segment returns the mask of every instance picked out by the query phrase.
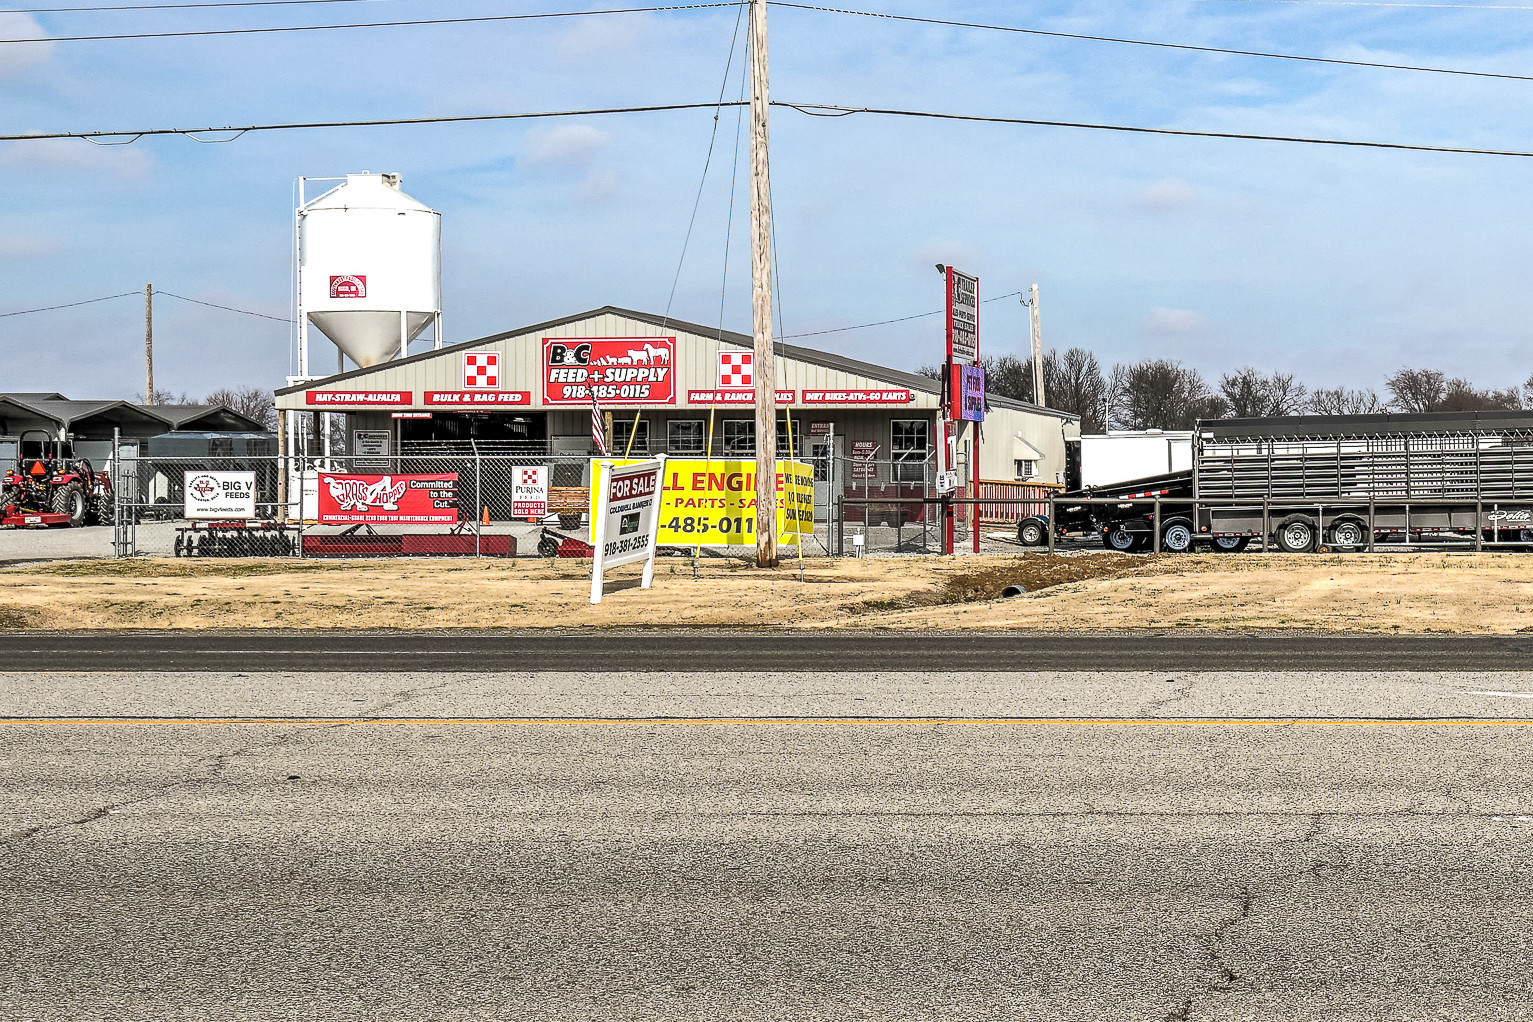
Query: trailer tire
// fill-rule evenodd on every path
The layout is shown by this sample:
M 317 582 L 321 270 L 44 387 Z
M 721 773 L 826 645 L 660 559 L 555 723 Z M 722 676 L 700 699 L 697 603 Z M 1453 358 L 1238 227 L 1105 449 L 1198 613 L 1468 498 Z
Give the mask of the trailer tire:
M 1250 537 L 1240 536 L 1215 536 L 1212 540 L 1212 548 L 1215 552 L 1224 553 L 1237 553 L 1243 551 L 1249 545 Z
M 1107 549 L 1122 553 L 1129 553 L 1141 548 L 1140 540 L 1137 533 L 1129 531 L 1121 523 L 1104 529 L 1103 534 L 1103 544 Z
M 1161 538 L 1161 551 L 1169 553 L 1188 553 L 1193 551 L 1195 534 L 1190 523 L 1180 520 L 1173 520 L 1163 527 Z
M 1338 552 L 1354 552 L 1367 549 L 1367 530 L 1363 523 L 1355 519 L 1343 519 L 1333 523 L 1330 530 L 1328 543 L 1332 550 Z
M 1034 547 L 1044 545 L 1047 538 L 1047 534 L 1044 524 L 1036 519 L 1027 519 L 1020 523 L 1018 529 L 1018 541 L 1022 546 Z
M 1316 546 L 1317 530 L 1314 521 L 1306 516 L 1296 514 L 1284 519 L 1275 530 L 1276 546 L 1284 553 L 1305 553 L 1312 552 Z
M 55 513 L 69 515 L 68 527 L 79 527 L 84 525 L 89 510 L 83 486 L 78 483 L 71 483 L 54 492 L 52 506 Z

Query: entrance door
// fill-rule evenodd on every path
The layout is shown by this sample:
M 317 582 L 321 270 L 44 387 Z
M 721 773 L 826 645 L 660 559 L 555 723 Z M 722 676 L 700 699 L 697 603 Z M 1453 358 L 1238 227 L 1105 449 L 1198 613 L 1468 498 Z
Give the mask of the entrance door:
M 839 435 L 832 437 L 810 437 L 809 459 L 814 471 L 814 493 L 815 515 L 817 521 L 828 521 L 832 515 L 834 498 L 840 494 L 842 463 L 844 455 L 844 437 Z

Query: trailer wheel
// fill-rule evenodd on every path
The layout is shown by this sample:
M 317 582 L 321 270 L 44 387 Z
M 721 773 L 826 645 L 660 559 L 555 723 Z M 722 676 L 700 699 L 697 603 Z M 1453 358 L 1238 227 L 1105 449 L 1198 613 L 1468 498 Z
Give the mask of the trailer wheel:
M 1334 522 L 1330 531 L 1329 544 L 1333 550 L 1340 552 L 1354 552 L 1365 549 L 1367 545 L 1367 536 L 1365 528 L 1361 522 L 1349 519 Z
M 1183 521 L 1172 521 L 1163 528 L 1161 539 L 1161 551 L 1171 553 L 1186 553 L 1192 551 L 1194 544 L 1194 534 L 1190 524 Z
M 1309 553 L 1314 549 L 1317 532 L 1313 521 L 1304 515 L 1292 515 L 1282 521 L 1276 531 L 1276 544 L 1281 551 L 1288 553 Z
M 1251 537 L 1239 536 L 1226 536 L 1213 536 L 1212 544 L 1214 551 L 1224 553 L 1237 553 L 1244 550 L 1249 544 Z
M 1120 523 L 1108 527 L 1103 534 L 1103 540 L 1104 546 L 1111 550 L 1125 553 L 1134 551 L 1140 546 L 1137 534 L 1130 531 Z
M 1018 542 L 1024 546 L 1034 547 L 1043 545 L 1046 541 L 1046 533 L 1043 523 L 1036 519 L 1027 519 L 1020 523 L 1018 529 Z

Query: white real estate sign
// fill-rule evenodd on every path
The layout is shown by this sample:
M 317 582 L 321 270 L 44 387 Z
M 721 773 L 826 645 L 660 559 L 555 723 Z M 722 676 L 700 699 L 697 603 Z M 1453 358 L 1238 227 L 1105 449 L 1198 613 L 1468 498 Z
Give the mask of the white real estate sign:
M 190 520 L 228 520 L 256 518 L 256 473 L 252 471 L 207 471 L 195 470 L 184 472 L 184 517 Z
M 593 487 L 596 497 L 593 527 L 594 549 L 591 604 L 601 602 L 604 571 L 610 567 L 641 561 L 644 565 L 641 588 L 649 588 L 652 583 L 665 457 L 661 456 L 654 460 L 619 466 L 607 461 L 594 462 Z

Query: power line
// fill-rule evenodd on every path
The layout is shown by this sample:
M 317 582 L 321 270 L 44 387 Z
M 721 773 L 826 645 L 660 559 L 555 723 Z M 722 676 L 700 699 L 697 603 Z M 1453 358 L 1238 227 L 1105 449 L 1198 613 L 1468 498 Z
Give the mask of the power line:
M 1149 127 L 1022 118 L 942 113 L 936 112 L 813 104 L 802 104 L 774 101 L 773 106 L 784 106 L 812 116 L 841 117 L 857 114 L 868 114 L 965 122 L 1055 127 L 1170 136 L 1272 142 L 1419 152 L 1533 158 L 1533 152 L 1356 140 Z
M 780 340 L 817 336 L 858 330 L 910 321 L 944 314 L 944 310 L 941 309 L 882 321 L 849 326 L 780 336 Z M 1017 291 L 982 300 L 981 305 L 1019 296 L 1024 292 Z
M 231 307 L 208 302 L 183 296 L 166 291 L 155 291 L 156 296 L 165 296 L 212 308 L 285 323 L 292 323 L 291 319 Z
M 975 123 L 1066 128 L 1179 137 L 1273 142 L 1400 151 L 1527 158 L 1533 156 L 1529 151 L 1444 146 L 1331 138 L 1150 127 L 1115 124 L 935 112 L 901 109 L 798 103 L 775 100 L 770 104 L 818 117 L 844 117 L 860 114 Z M 96 142 L 105 145 L 125 145 L 150 136 L 181 135 L 192 137 L 213 133 L 235 133 L 227 142 L 245 133 L 326 128 L 400 126 L 537 119 L 707 109 L 744 106 L 744 102 L 707 102 L 523 113 L 466 115 L 353 121 L 301 122 L 256 125 L 79 132 L 0 134 L 0 142 L 33 141 L 74 138 L 92 141 L 111 138 L 126 138 L 125 142 Z
M 126 297 L 138 296 L 142 292 L 135 291 L 59 305 L 22 310 L 4 313 L 0 313 L 0 318 L 10 317 L 69 308 Z
M 363 23 L 176 31 L 172 32 L 155 32 L 0 39 L 0 44 L 49 43 L 89 41 L 110 41 L 228 36 L 373 28 L 451 25 L 585 17 L 603 15 L 665 12 L 734 7 L 739 6 L 739 0 L 730 1 L 589 11 L 562 12 Z
M 1034 29 L 817 6 L 780 0 L 767 0 L 773 6 L 801 10 L 851 15 L 886 20 L 1073 40 L 1099 42 L 1223 55 L 1233 55 L 1322 64 L 1520 81 L 1533 81 L 1533 76 L 1365 61 L 1196 45 Z

